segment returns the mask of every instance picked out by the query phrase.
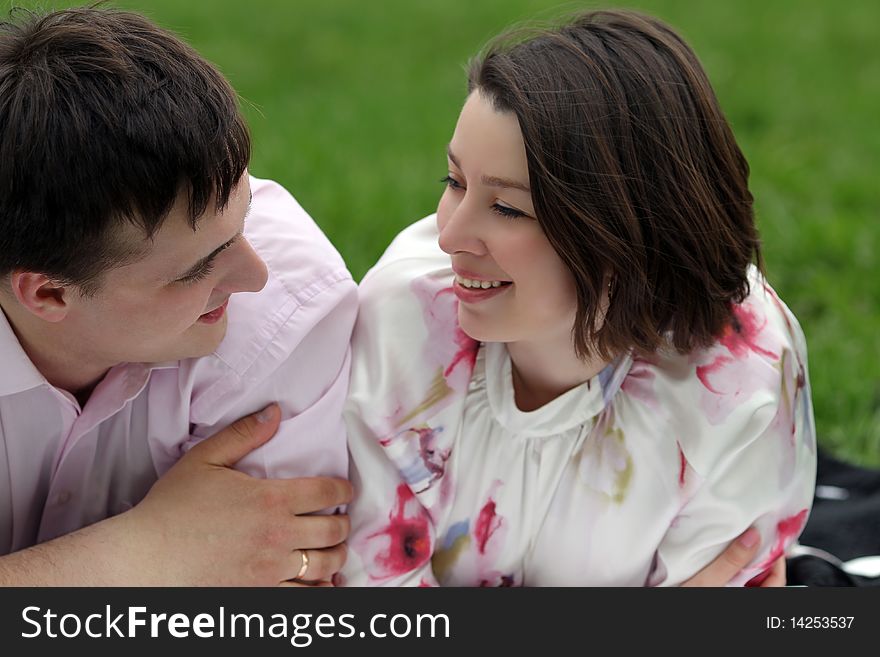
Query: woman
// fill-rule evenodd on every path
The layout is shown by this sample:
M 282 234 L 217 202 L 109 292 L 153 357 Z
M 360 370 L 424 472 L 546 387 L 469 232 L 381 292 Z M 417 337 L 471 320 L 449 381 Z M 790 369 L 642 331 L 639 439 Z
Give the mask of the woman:
M 804 339 L 796 320 L 764 279 L 744 160 L 694 53 L 671 29 L 656 19 L 626 12 L 590 12 L 557 29 L 522 38 L 501 37 L 471 67 L 467 98 L 448 148 L 448 170 L 438 212 L 402 231 L 362 283 L 360 314 L 353 342 L 353 372 L 347 414 L 355 491 L 348 562 L 339 581 L 349 585 L 678 585 L 694 575 L 750 524 L 761 532 L 759 556 L 731 582 L 740 585 L 767 570 L 803 529 L 813 495 L 815 442 Z

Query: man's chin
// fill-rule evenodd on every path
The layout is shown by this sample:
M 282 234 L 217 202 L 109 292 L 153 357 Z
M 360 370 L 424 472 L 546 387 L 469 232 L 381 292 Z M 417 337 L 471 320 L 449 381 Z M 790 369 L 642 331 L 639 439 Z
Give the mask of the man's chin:
M 225 315 L 218 322 L 211 324 L 196 323 L 182 340 L 181 348 L 177 355 L 166 360 L 179 360 L 202 357 L 212 354 L 219 346 L 224 338 L 227 331 L 227 321 Z

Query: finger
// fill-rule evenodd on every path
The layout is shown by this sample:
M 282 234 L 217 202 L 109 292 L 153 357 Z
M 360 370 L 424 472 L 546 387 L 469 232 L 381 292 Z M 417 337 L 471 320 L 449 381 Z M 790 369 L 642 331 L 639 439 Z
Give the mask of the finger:
M 719 587 L 728 583 L 750 562 L 757 552 L 760 541 L 760 535 L 756 528 L 750 528 L 735 540 L 711 563 L 689 580 L 681 585 L 686 586 Z
M 284 481 L 284 484 L 291 500 L 290 511 L 297 515 L 311 513 L 344 505 L 351 501 L 353 492 L 350 482 L 344 479 L 328 477 L 306 477 Z
M 316 515 L 314 516 L 298 516 L 293 519 L 290 544 L 306 548 L 320 549 L 335 546 L 347 540 L 350 528 L 350 521 L 348 515 Z
M 786 584 L 786 563 L 784 557 L 779 557 L 774 563 L 767 578 L 761 583 L 761 588 L 778 587 L 784 587 Z
M 333 587 L 334 585 L 330 581 L 309 582 L 287 581 L 279 582 L 279 587 L 305 587 L 303 588 Z
M 250 452 L 269 440 L 277 431 L 280 421 L 280 408 L 274 403 L 256 413 L 241 418 L 226 428 L 201 442 L 190 451 L 203 461 L 212 465 L 230 467 Z
M 298 582 L 308 582 L 329 581 L 332 576 L 341 569 L 345 562 L 347 555 L 347 549 L 344 543 L 330 548 L 319 549 L 293 550 L 292 557 L 293 571 L 289 579 Z M 304 563 L 302 555 L 304 551 L 309 560 Z M 302 571 L 305 564 L 305 572 Z

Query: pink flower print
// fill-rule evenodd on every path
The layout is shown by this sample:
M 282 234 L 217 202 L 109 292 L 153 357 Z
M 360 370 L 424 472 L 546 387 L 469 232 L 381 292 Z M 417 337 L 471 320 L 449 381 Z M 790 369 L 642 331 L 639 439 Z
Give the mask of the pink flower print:
M 690 463 L 680 441 L 676 439 L 676 446 L 678 457 L 674 474 L 678 490 L 678 496 L 680 505 L 679 510 L 680 514 L 696 491 L 703 484 L 704 480 L 693 468 Z M 671 522 L 671 526 L 675 527 L 678 523 L 681 516 L 677 515 Z
M 385 448 L 389 458 L 397 464 L 405 481 L 418 493 L 428 490 L 434 482 L 442 478 L 445 472 L 445 465 L 450 455 L 451 449 L 442 449 L 437 446 L 437 437 L 443 430 L 442 426 L 432 428 L 426 424 L 406 429 L 389 438 L 380 439 L 379 443 Z
M 422 305 L 425 324 L 428 330 L 428 338 L 426 346 L 426 358 L 429 363 L 440 367 L 448 386 L 454 391 L 465 391 L 470 380 L 479 347 L 479 342 L 467 336 L 461 328 L 458 321 L 458 302 L 447 279 L 426 276 L 415 279 L 410 286 Z
M 498 490 L 504 483 L 500 480 L 495 480 L 491 485 L 486 501 L 481 508 L 474 523 L 473 534 L 481 567 L 493 562 L 498 553 L 503 547 L 507 527 L 504 518 L 498 514 L 495 498 Z
M 379 580 L 403 575 L 424 565 L 431 558 L 432 546 L 429 530 L 429 522 L 425 511 L 407 484 L 401 484 L 397 487 L 395 507 L 389 515 L 389 524 L 382 529 L 366 537 L 366 545 L 364 551 L 364 562 L 370 564 L 372 579 Z
M 746 302 L 733 307 L 733 319 L 715 346 L 707 351 L 697 353 L 698 360 L 710 359 L 708 363 L 697 362 L 696 374 L 704 389 L 699 403 L 710 424 L 722 423 L 734 409 L 749 399 L 759 390 L 779 390 L 779 371 L 776 363 L 780 357 L 781 347 L 772 331 L 766 330 L 767 318 L 759 315 L 755 307 Z M 756 364 L 755 357 L 764 363 Z
M 759 317 L 754 307 L 745 303 L 734 305 L 731 323 L 726 327 L 719 341 L 737 358 L 742 358 L 750 351 L 763 355 L 772 360 L 778 360 L 779 356 L 766 345 L 761 344 L 763 330 L 767 323 L 767 318 L 763 316 Z
M 655 377 L 654 365 L 651 361 L 634 357 L 632 366 L 621 386 L 621 390 L 631 397 L 640 401 L 653 410 L 659 410 L 660 406 L 653 389 Z
M 416 370 L 426 373 L 423 386 L 414 386 L 409 376 L 405 388 L 401 382 L 394 392 L 393 412 L 384 420 L 391 429 L 376 430 L 378 435 L 386 435 L 402 427 L 434 415 L 457 400 L 462 400 L 466 394 L 479 349 L 480 343 L 467 336 L 458 325 L 458 302 L 453 293 L 447 276 L 423 276 L 411 282 L 411 290 L 418 299 L 422 308 L 424 322 L 428 333 L 422 352 L 422 361 L 413 365 Z
M 680 460 L 679 469 L 678 482 L 679 488 L 684 489 L 686 482 L 686 475 L 688 467 L 688 462 L 679 442 L 677 440 L 677 444 L 679 455 L 679 462 Z
M 480 511 L 475 525 L 474 532 L 478 549 L 481 554 L 485 554 L 486 550 L 486 545 L 491 537 L 502 525 L 502 519 L 496 513 L 496 502 L 490 498 Z
M 804 509 L 796 514 L 781 520 L 777 523 L 775 542 L 768 557 L 760 564 L 755 569 L 762 572 L 771 567 L 776 560 L 785 553 L 786 548 L 796 540 L 800 535 L 806 523 L 808 514 L 808 509 Z
M 422 427 L 410 429 L 418 434 L 419 440 L 419 453 L 425 467 L 431 474 L 431 482 L 443 476 L 445 469 L 445 465 L 450 455 L 450 450 L 441 450 L 436 447 L 436 437 L 438 432 L 442 431 L 442 426 L 435 429 L 426 426 Z

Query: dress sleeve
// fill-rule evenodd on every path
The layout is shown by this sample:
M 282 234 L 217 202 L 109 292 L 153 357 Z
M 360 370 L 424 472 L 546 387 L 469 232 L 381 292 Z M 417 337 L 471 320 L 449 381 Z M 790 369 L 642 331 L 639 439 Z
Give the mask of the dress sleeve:
M 762 545 L 755 559 L 730 582 L 730 586 L 741 586 L 768 569 L 799 536 L 806 522 L 813 498 L 815 460 L 806 451 L 799 454 L 795 463 L 783 463 L 779 456 L 781 437 L 775 427 L 767 427 L 706 477 L 695 494 L 681 510 L 660 544 L 649 584 L 669 586 L 679 585 L 711 562 L 741 533 L 753 525 L 761 533 Z M 755 422 L 759 424 L 764 414 L 771 413 L 770 409 L 763 409 L 755 414 Z
M 445 473 L 448 443 L 454 434 L 453 425 L 437 423 L 442 414 L 457 418 L 471 374 L 478 345 L 463 335 L 458 327 L 456 301 L 451 292 L 451 273 L 448 257 L 437 249 L 435 220 L 431 216 L 403 231 L 361 283 L 359 313 L 352 342 L 352 380 L 344 416 L 349 434 L 350 468 L 356 496 L 349 508 L 352 523 L 348 559 L 338 583 L 350 586 L 434 586 L 438 584 L 430 566 L 435 544 L 435 520 L 442 511 L 442 490 L 450 484 Z
M 761 534 L 761 546 L 755 559 L 730 582 L 729 586 L 742 586 L 771 567 L 774 561 L 798 538 L 808 518 L 814 494 L 816 461 L 815 435 L 804 339 L 799 325 L 767 285 L 736 310 L 735 331 L 727 334 L 717 346 L 696 357 L 689 400 L 699 411 L 701 424 L 680 442 L 680 480 L 693 491 L 670 526 L 655 555 L 655 565 L 647 583 L 655 585 L 679 585 L 717 557 L 741 532 L 754 525 Z
M 349 433 L 350 474 L 355 493 L 354 501 L 348 506 L 352 523 L 347 561 L 335 583 L 344 586 L 438 586 L 430 565 L 435 543 L 434 523 L 428 511 L 403 478 L 395 463 L 386 455 L 377 437 L 363 424 L 355 412 L 346 416 Z

